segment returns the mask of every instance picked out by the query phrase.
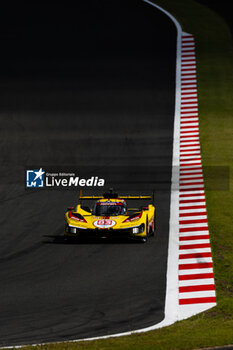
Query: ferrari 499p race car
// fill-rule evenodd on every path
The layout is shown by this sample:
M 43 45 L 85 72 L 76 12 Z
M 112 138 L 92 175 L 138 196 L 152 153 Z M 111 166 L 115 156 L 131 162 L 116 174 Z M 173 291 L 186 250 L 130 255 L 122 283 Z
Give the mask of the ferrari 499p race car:
M 76 207 L 68 207 L 65 216 L 65 232 L 64 234 L 66 239 L 82 236 L 88 237 L 87 236 L 107 238 L 116 237 L 126 237 L 143 242 L 147 241 L 149 236 L 154 235 L 155 229 L 155 208 L 153 204 L 148 204 L 139 208 L 132 208 L 128 207 L 126 200 L 131 202 L 141 200 L 147 201 L 152 200 L 152 196 L 118 196 L 118 194 L 111 191 L 101 196 L 84 196 L 80 195 L 78 203 Z M 83 205 L 83 201 L 94 201 L 94 204 L 92 208 Z

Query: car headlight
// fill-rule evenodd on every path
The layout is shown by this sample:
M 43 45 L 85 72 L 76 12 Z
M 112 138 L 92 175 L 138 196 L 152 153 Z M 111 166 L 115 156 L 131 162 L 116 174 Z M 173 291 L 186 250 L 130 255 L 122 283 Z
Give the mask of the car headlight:
M 134 229 L 133 227 L 133 234 L 135 234 L 139 233 L 139 227 L 135 227 Z
M 68 225 L 66 225 L 65 230 L 68 234 L 69 233 L 76 234 L 77 233 L 77 229 L 74 227 L 72 227 Z
M 133 228 L 132 231 L 133 234 L 138 234 L 143 232 L 144 230 L 144 224 L 139 225 L 141 226 L 135 227 Z

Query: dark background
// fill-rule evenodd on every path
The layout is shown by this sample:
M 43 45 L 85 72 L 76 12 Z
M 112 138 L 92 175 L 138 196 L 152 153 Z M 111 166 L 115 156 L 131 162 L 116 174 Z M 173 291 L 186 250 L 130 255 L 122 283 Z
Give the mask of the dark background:
M 0 43 L 1 47 L 0 64 L 0 74 L 5 76 L 33 74 L 36 70 L 38 74 L 45 73 L 45 62 L 51 62 L 47 67 L 51 74 L 58 74 L 59 66 L 52 66 L 52 62 L 66 59 L 72 61 L 76 59 L 88 58 L 90 54 L 100 58 L 106 55 L 112 55 L 117 56 L 115 41 L 111 41 L 111 35 L 113 23 L 109 14 L 115 8 L 117 12 L 117 7 L 113 1 L 101 1 L 101 3 L 91 0 L 87 2 L 77 3 L 58 1 L 55 3 L 51 1 L 41 1 L 36 3 L 22 2 L 6 6 L 1 6 L 0 17 Z M 232 9 L 232 5 L 230 1 L 224 0 L 220 1 L 214 0 L 196 0 L 200 3 L 209 7 L 221 15 L 226 21 L 233 32 Z M 122 41 L 122 48 L 127 52 L 133 48 L 137 51 L 138 43 L 138 39 L 143 47 L 143 51 L 146 56 L 148 49 L 148 43 L 147 38 L 142 38 L 140 30 L 140 18 L 134 18 L 134 12 L 131 17 L 139 23 L 138 27 L 132 26 L 127 29 L 132 29 L 129 39 L 132 45 L 127 45 L 127 41 Z M 100 30 L 92 32 L 87 41 L 84 32 L 88 33 L 91 22 L 94 28 L 97 23 Z M 117 4 L 125 2 L 129 7 L 136 3 L 139 4 L 140 0 L 119 0 Z M 104 17 L 106 23 L 107 18 L 109 36 L 106 46 L 106 27 L 101 27 L 101 23 Z M 88 12 L 90 7 L 93 9 L 88 15 L 88 22 L 86 16 L 81 15 L 84 11 Z M 122 35 L 126 35 L 122 26 L 122 32 L 119 26 L 119 42 Z M 39 62 L 44 64 L 39 68 L 34 65 Z M 96 51 L 92 52 L 94 44 Z M 98 17 L 95 15 L 98 11 Z M 118 20 L 121 21 L 120 15 Z M 101 43 L 101 36 L 103 39 Z M 101 11 L 98 10 L 102 7 Z
M 1 77 L 40 76 L 59 76 L 66 75 L 82 77 L 81 72 L 75 62 L 85 61 L 87 65 L 90 60 L 101 60 L 111 58 L 117 59 L 122 57 L 122 51 L 125 57 L 138 58 L 156 55 L 156 48 L 151 43 L 151 36 L 145 36 L 141 28 L 141 14 L 147 12 L 149 31 L 158 37 L 153 27 L 153 11 L 145 10 L 145 6 L 141 0 L 122 0 L 114 1 L 110 0 L 100 1 L 91 0 L 87 2 L 73 2 L 56 1 L 56 3 L 49 1 L 31 4 L 23 2 L 10 8 L 9 6 L 1 9 L 0 18 L 0 42 L 1 46 L 0 65 L 0 73 Z M 64 72 L 60 67 L 67 62 L 71 70 Z M 124 14 L 121 10 L 121 6 L 129 9 Z M 134 11 L 135 6 L 141 10 Z M 114 11 L 114 21 L 111 19 Z M 116 25 L 118 30 L 114 32 Z
M 230 27 L 232 36 L 233 36 L 233 16 L 232 5 L 232 1 L 226 0 L 220 0 L 222 1 L 214 0 L 195 0 L 198 2 L 208 7 L 216 12 L 224 18 L 229 26 Z

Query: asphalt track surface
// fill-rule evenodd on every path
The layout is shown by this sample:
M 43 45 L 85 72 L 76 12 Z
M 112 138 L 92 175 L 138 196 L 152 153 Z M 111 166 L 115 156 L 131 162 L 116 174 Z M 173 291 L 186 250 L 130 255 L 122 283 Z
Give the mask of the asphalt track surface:
M 56 9 L 47 3 L 46 7 L 29 8 L 31 15 L 17 16 L 10 13 L 3 14 L 5 22 L 1 22 L 0 103 L 0 147 L 1 171 L 0 178 L 1 234 L 0 257 L 0 346 L 69 340 L 116 333 L 143 328 L 159 322 L 164 318 L 170 198 L 170 188 L 175 92 L 176 28 L 169 18 L 159 11 L 140 1 L 108 1 L 93 1 L 74 7 L 57 2 Z M 64 210 L 76 202 L 77 190 L 25 190 L 25 169 L 42 167 L 46 169 L 53 166 L 58 169 L 76 168 L 94 173 L 97 166 L 106 171 L 106 189 L 110 183 L 119 191 L 147 193 L 155 188 L 157 212 L 157 234 L 146 244 L 136 244 L 126 241 L 88 240 L 68 245 L 62 238 Z

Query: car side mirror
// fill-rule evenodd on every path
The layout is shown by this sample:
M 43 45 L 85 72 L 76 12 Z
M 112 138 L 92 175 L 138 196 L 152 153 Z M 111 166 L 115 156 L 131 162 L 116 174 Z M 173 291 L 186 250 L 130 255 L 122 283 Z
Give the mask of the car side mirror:
M 71 211 L 74 210 L 74 207 L 69 207 L 68 206 L 67 211 Z
M 150 208 L 146 207 L 141 208 L 144 210 L 148 210 Z

